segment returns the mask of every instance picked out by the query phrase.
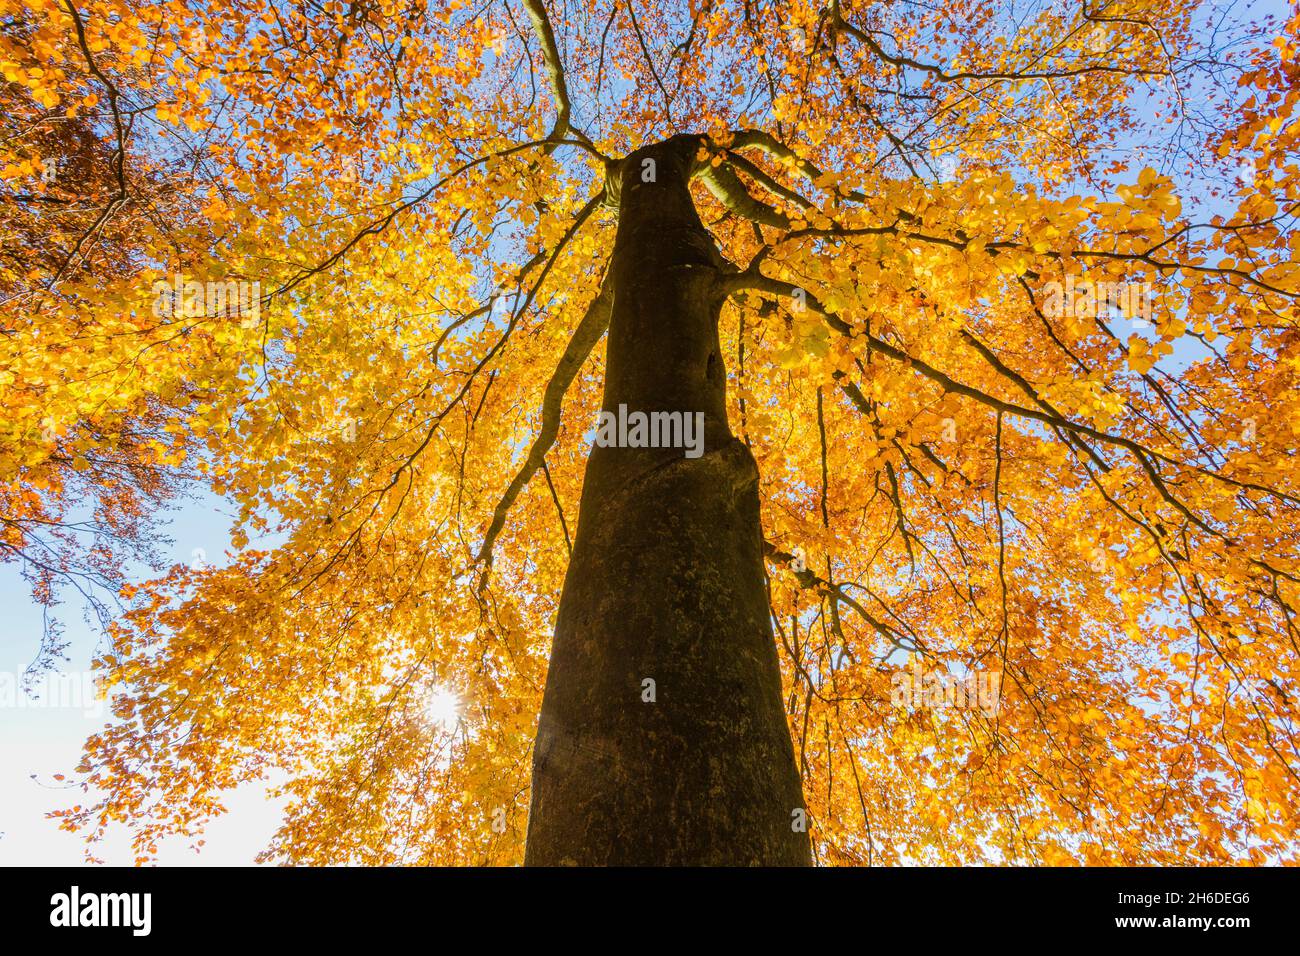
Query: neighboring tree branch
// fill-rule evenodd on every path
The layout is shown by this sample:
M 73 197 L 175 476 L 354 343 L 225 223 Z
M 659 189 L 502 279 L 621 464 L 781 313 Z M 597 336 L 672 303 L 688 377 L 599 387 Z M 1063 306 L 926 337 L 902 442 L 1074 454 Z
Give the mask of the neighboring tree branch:
M 111 160 L 111 165 L 117 188 L 116 192 L 89 229 L 79 238 L 61 266 L 57 269 L 47 288 L 53 289 L 73 266 L 81 255 L 85 245 L 129 198 L 129 193 L 125 167 L 126 159 L 126 145 L 130 130 L 124 126 L 119 102 L 121 95 L 117 87 L 99 67 L 91 51 L 80 12 L 70 0 L 66 0 L 68 11 L 74 23 L 78 45 L 91 72 L 104 86 L 113 118 L 116 147 Z
M 881 636 L 898 649 L 913 653 L 925 654 L 924 649 L 903 641 L 902 636 L 877 618 L 852 597 L 844 592 L 841 585 L 825 580 L 809 569 L 795 570 L 791 569 L 802 588 L 811 589 L 833 601 L 842 602 L 851 608 Z M 795 561 L 795 555 L 781 550 L 772 543 L 764 540 L 764 555 L 775 562 L 789 566 Z
M 1297 504 L 1295 497 L 1275 489 L 1241 482 L 1209 469 L 1166 456 L 1134 440 L 1094 428 L 1056 414 L 1007 402 L 983 391 L 957 381 L 907 352 L 864 330 L 856 330 L 842 318 L 819 302 L 814 295 L 788 282 L 768 277 L 752 266 L 743 272 L 727 276 L 722 280 L 728 293 L 750 289 L 781 296 L 792 296 L 801 291 L 807 308 L 822 316 L 832 329 L 848 337 L 860 336 L 876 351 L 913 369 L 941 386 L 944 390 L 971 398 L 997 411 L 1031 419 L 1126 450 L 1133 456 L 1163 500 L 1199 529 L 1231 546 L 1240 546 L 1240 542 L 1207 524 L 1172 493 L 1168 482 L 1156 466 L 1156 461 L 1193 470 L 1229 484 L 1240 486 L 1245 485 Z M 1274 567 L 1262 558 L 1251 556 L 1249 561 L 1273 574 L 1300 582 L 1300 577 Z

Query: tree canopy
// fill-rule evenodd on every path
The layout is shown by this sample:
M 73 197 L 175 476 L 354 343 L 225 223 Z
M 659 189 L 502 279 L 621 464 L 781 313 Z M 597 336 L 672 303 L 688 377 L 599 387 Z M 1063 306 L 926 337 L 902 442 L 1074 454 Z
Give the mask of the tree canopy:
M 602 384 L 610 257 L 627 154 L 672 136 L 695 137 L 692 195 L 730 276 L 720 325 L 732 426 L 757 459 L 773 620 L 816 858 L 825 864 L 1294 862 L 1297 830 L 1300 554 L 1300 334 L 1296 158 L 1300 15 L 1191 0 L 894 0 L 484 1 L 316 0 L 1 0 L 2 129 L 0 549 L 51 603 L 61 584 L 117 592 L 102 666 L 115 718 L 89 741 L 77 778 L 87 792 L 60 820 L 93 843 L 112 824 L 130 825 L 142 861 L 168 836 L 198 837 L 230 788 L 269 780 L 288 808 L 264 859 L 305 863 L 515 863 L 523 856 L 530 748 Z M 193 483 L 238 504 L 229 555 L 126 584 L 123 563 L 149 550 L 150 519 L 178 489 Z M 993 707 L 899 706 L 898 674 L 998 675 Z

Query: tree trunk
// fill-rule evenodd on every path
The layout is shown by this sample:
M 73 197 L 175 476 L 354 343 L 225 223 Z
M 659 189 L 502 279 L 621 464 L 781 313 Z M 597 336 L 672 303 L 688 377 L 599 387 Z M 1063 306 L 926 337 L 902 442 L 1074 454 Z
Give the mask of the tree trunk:
M 604 408 L 705 414 L 704 454 L 687 458 L 682 448 L 593 447 L 588 461 L 574 548 L 562 595 L 535 748 L 526 862 L 530 865 L 809 865 L 810 851 L 801 788 L 782 702 L 781 680 L 766 596 L 756 465 L 748 449 L 729 432 L 725 402 L 726 377 L 718 339 L 720 258 L 692 203 L 687 186 L 699 138 L 679 135 L 625 159 L 618 231 L 611 267 L 614 296 L 608 339 Z

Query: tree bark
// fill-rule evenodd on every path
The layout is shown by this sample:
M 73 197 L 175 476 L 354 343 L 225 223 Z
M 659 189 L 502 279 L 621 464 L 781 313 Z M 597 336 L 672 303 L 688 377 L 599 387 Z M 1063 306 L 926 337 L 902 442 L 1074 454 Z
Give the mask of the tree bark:
M 681 448 L 593 447 L 588 460 L 574 546 L 562 596 L 536 741 L 526 858 L 527 865 L 808 865 L 811 859 L 800 782 L 782 702 L 781 679 L 766 595 L 756 465 L 747 448 L 730 433 L 725 402 L 726 377 L 718 339 L 721 260 L 687 190 L 699 137 L 679 136 L 641 150 L 624 160 L 618 231 L 610 270 L 614 297 L 608 337 L 604 408 L 705 414 L 704 454 L 688 459 Z M 653 161 L 653 181 L 646 181 L 647 161 Z

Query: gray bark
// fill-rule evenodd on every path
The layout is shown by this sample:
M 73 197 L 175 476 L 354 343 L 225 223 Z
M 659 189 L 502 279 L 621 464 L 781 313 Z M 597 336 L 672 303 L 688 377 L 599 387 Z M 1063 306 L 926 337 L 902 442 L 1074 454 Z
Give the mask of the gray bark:
M 809 835 L 797 825 L 803 810 L 801 786 L 782 702 L 781 679 L 765 590 L 756 464 L 728 427 L 717 321 L 723 299 L 719 257 L 687 190 L 698 139 L 682 135 L 636 152 L 624 160 L 618 230 L 610 273 L 614 294 L 608 337 L 604 408 L 705 414 L 704 455 L 687 459 L 682 449 L 593 447 L 587 465 L 574 548 L 562 595 L 535 748 L 526 861 L 527 865 L 809 865 Z M 654 160 L 654 182 L 642 181 L 645 159 Z M 654 680 L 655 702 L 643 701 L 646 679 Z

